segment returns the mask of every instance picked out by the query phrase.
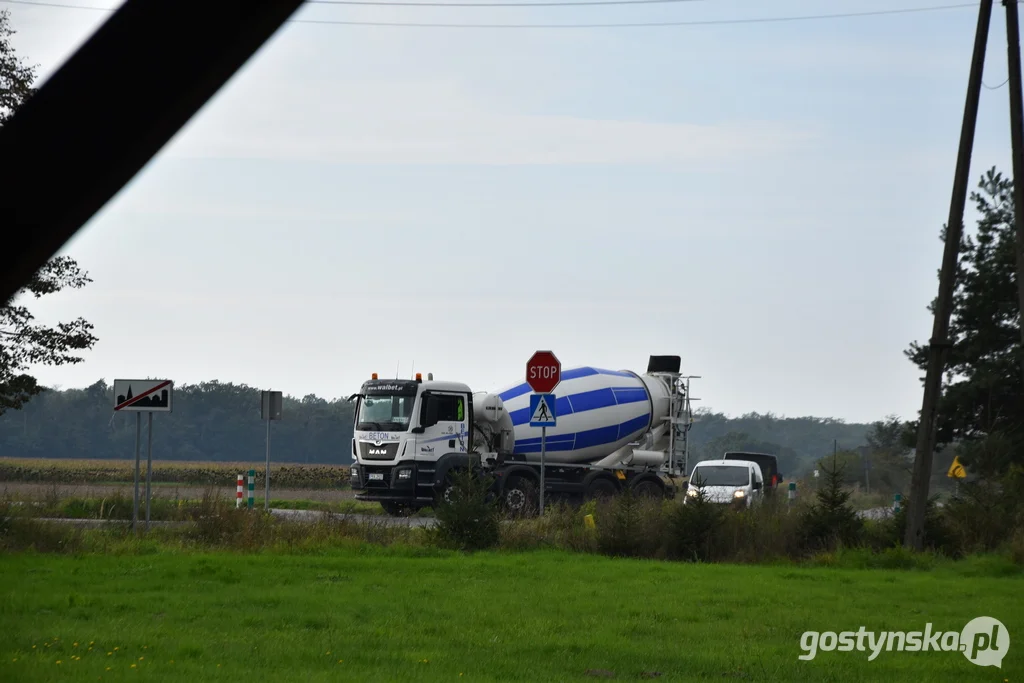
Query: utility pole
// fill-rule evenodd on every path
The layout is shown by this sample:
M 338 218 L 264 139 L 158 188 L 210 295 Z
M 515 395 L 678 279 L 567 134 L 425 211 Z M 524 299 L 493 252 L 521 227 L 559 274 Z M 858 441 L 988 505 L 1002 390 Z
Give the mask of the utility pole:
M 1019 316 L 1022 342 L 1024 346 L 1024 104 L 1022 98 L 1019 18 L 1017 0 L 1002 0 L 1006 11 L 1006 28 L 1007 36 L 1011 139 L 1012 151 L 1013 191 L 1016 240 L 1016 270 L 1019 305 Z M 1021 359 L 1021 373 L 1024 378 L 1024 357 Z
M 947 338 L 959 259 L 959 251 L 963 230 L 963 221 L 984 64 L 993 0 L 981 0 L 961 130 L 957 161 L 946 229 L 944 250 L 939 279 L 939 290 L 934 312 L 933 331 L 927 348 L 928 360 L 916 446 L 904 542 L 906 547 L 916 550 L 922 549 L 924 520 L 930 481 L 936 433 L 936 416 L 946 358 L 951 344 Z

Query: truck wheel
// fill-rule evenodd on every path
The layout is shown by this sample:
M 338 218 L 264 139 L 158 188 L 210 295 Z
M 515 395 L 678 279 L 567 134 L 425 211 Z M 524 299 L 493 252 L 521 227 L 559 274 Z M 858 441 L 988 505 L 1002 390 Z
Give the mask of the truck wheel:
M 657 498 L 663 498 L 664 494 L 663 490 L 658 484 L 651 480 L 646 480 L 639 483 L 631 489 L 637 497 Z
M 589 499 L 600 499 L 613 496 L 618 492 L 618 488 L 614 483 L 603 477 L 600 477 L 593 480 L 588 486 L 586 496 Z
M 537 514 L 539 505 L 539 498 L 537 486 L 533 481 L 521 476 L 517 476 L 509 479 L 502 493 L 501 503 L 506 515 L 513 517 L 531 517 Z
M 454 484 L 450 477 L 447 477 L 442 485 L 437 491 L 435 497 L 435 508 L 445 503 L 451 503 L 454 489 Z
M 416 512 L 416 508 L 410 505 L 403 503 L 391 501 L 382 501 L 381 506 L 388 515 L 396 517 L 406 517 L 410 516 Z

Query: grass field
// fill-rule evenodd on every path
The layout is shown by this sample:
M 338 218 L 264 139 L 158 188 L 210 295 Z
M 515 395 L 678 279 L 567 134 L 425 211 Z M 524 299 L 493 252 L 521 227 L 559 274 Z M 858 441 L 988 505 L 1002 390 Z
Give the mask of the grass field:
M 1024 670 L 1022 578 L 995 578 L 983 561 L 949 564 L 929 572 L 687 564 L 615 559 L 558 552 L 455 554 L 430 549 L 386 548 L 362 545 L 304 555 L 277 553 L 188 553 L 145 540 L 129 554 L 68 556 L 15 553 L 0 557 L 0 680 L 20 681 L 480 681 L 584 681 L 613 676 L 620 680 L 864 681 L 1016 681 Z M 865 652 L 822 652 L 812 662 L 798 661 L 800 636 L 806 630 L 922 630 L 929 621 L 939 630 L 957 630 L 980 614 L 1000 618 L 1014 639 L 1001 669 L 976 667 L 957 652 L 884 652 L 873 662 Z

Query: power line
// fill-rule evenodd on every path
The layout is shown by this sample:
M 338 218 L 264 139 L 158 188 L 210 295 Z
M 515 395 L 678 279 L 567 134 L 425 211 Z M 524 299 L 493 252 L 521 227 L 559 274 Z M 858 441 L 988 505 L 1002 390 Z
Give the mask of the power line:
M 754 24 L 854 18 L 930 12 L 976 7 L 973 2 L 947 5 L 843 13 L 735 19 L 646 22 L 626 23 L 560 24 L 469 24 L 365 21 L 314 19 L 287 19 L 288 23 L 357 26 L 430 28 L 516 29 L 576 29 L 599 28 L 626 28 Z M 0 0 L 0 3 L 112 12 L 114 8 L 78 5 L 66 3 L 46 2 L 42 0 Z M 336 0 L 336 4 L 346 3 L 379 6 L 394 6 L 400 3 L 383 0 Z M 538 3 L 507 3 L 502 6 L 530 7 Z M 437 6 L 441 4 L 410 3 L 405 6 Z M 465 5 L 458 3 L 450 3 L 442 6 L 456 7 Z M 564 6 L 585 3 L 567 2 Z
M 998 89 L 1007 84 L 1009 80 L 1009 76 L 1008 78 L 999 84 L 995 86 L 990 86 L 986 84 L 982 80 L 982 85 L 987 89 L 994 90 Z

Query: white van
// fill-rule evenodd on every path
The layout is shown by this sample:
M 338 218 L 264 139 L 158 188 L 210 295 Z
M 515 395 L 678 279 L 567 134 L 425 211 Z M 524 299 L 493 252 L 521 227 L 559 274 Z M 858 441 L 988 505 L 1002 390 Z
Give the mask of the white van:
M 697 463 L 691 473 L 684 502 L 690 498 L 698 495 L 698 484 L 703 486 L 706 499 L 711 502 L 743 505 L 748 507 L 761 500 L 764 489 L 763 473 L 757 462 L 733 459 L 706 460 Z

